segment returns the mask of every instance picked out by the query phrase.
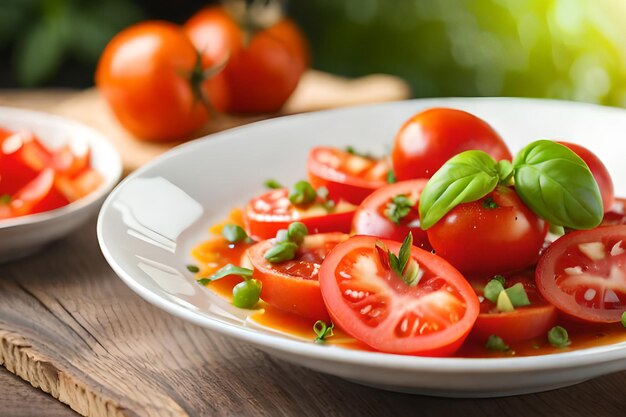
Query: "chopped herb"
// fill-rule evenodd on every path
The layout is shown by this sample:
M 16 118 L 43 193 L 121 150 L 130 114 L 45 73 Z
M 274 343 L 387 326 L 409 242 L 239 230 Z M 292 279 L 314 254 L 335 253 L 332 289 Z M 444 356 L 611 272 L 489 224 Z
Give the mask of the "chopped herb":
M 297 245 L 301 245 L 305 238 L 308 234 L 308 230 L 306 226 L 302 223 L 298 222 L 293 222 L 288 226 L 287 233 L 287 239 Z
M 232 264 L 228 264 L 223 267 L 207 278 L 210 281 L 214 281 L 222 278 L 229 275 L 236 275 L 248 280 L 250 277 L 251 279 L 253 271 L 251 269 L 239 267 Z
M 330 211 L 335 208 L 335 203 L 334 201 L 329 199 L 329 191 L 326 187 L 322 186 L 317 189 L 317 196 L 321 199 L 325 209 L 328 211 Z
M 498 281 L 504 286 L 506 282 L 505 276 L 498 274 L 494 276 L 493 279 Z
M 277 243 L 266 251 L 264 256 L 266 260 L 272 263 L 278 263 L 293 259 L 295 256 L 298 245 L 294 243 L 289 241 L 279 242 Z
M 516 284 L 504 290 L 506 293 L 514 307 L 520 307 L 530 305 L 530 302 L 528 296 L 522 283 L 516 283 Z
M 205 277 L 205 278 L 198 279 L 197 282 L 198 283 L 201 285 L 205 286 L 209 284 L 211 281 L 210 279 Z
M 0 196 L 0 204 L 7 204 L 11 202 L 12 197 L 8 194 L 3 194 L 1 195 Z
M 490 335 L 487 340 L 485 346 L 488 350 L 504 352 L 510 350 L 509 346 L 505 343 L 503 339 L 496 335 Z
M 303 180 L 297 182 L 293 187 L 289 194 L 288 198 L 291 203 L 297 206 L 305 206 L 310 204 L 314 202 L 317 198 L 317 191 L 313 188 L 309 182 Z
M 504 277 L 500 275 L 496 275 L 493 279 L 488 282 L 483 290 L 483 294 L 485 298 L 496 304 L 499 311 L 513 311 L 515 307 L 522 307 L 530 304 L 528 296 L 522 283 L 517 283 L 510 287 L 505 289 L 503 285 Z
M 571 343 L 566 329 L 560 326 L 556 326 L 548 331 L 547 337 L 549 342 L 552 346 L 560 348 L 564 348 L 570 345 Z
M 222 229 L 222 235 L 228 242 L 235 243 L 245 240 L 248 236 L 244 229 L 238 225 L 232 224 L 226 224 Z
M 506 291 L 501 291 L 498 296 L 496 304 L 496 308 L 501 312 L 510 312 L 515 310 L 515 308 L 513 304 Z
M 408 215 L 410 211 L 415 203 L 410 200 L 405 194 L 400 194 L 393 197 L 389 203 L 388 203 L 384 212 L 385 215 L 388 219 L 396 224 L 400 224 L 401 219 Z
M 409 232 L 404 240 L 397 256 L 388 249 L 382 242 L 378 241 L 376 243 L 376 250 L 378 251 L 382 264 L 390 269 L 409 286 L 414 286 L 418 284 L 423 274 L 418 264 L 411 256 L 411 251 L 413 240 L 412 232 Z
M 482 201 L 483 208 L 484 207 L 489 209 L 493 209 L 498 208 L 498 206 L 496 202 L 494 201 L 492 197 L 489 197 Z
M 199 272 L 200 268 L 195 265 L 187 265 L 186 267 L 189 272 L 195 273 Z
M 484 288 L 483 293 L 484 297 L 493 303 L 496 303 L 499 295 L 504 289 L 503 285 L 500 280 L 493 279 L 488 282 Z
M 334 336 L 333 328 L 334 330 L 334 324 L 327 325 L 324 321 L 318 320 L 313 326 L 313 330 L 317 336 L 314 340 L 317 343 L 324 343 L 328 337 Z
M 549 227 L 549 232 L 557 236 L 561 236 L 565 234 L 565 230 L 563 226 L 556 225 L 552 224 L 550 224 Z
M 621 323 L 626 329 L 626 311 L 622 314 L 621 319 Z
M 361 157 L 367 159 L 374 159 L 372 155 L 368 153 L 365 153 L 357 151 L 354 147 L 350 146 L 347 146 L 345 151 L 352 155 Z
M 279 182 L 273 179 L 268 179 L 263 183 L 265 187 L 269 188 L 270 189 L 279 189 L 284 188 Z
M 392 184 L 397 182 L 397 179 L 393 171 L 391 169 L 387 171 L 386 178 L 387 183 Z

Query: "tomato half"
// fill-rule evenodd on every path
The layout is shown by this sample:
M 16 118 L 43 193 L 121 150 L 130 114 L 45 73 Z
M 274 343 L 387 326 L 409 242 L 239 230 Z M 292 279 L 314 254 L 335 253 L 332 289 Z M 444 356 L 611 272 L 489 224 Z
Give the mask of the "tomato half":
M 522 269 L 532 265 L 537 261 L 548 230 L 548 224 L 527 208 L 512 188 L 498 186 L 494 191 L 478 201 L 458 205 L 427 231 L 428 238 L 435 252 L 447 260 L 462 272 L 471 275 L 495 275 Z
M 373 159 L 349 153 L 340 149 L 329 147 L 316 147 L 309 151 L 307 163 L 307 170 L 309 181 L 315 188 L 326 187 L 329 191 L 329 197 L 337 200 L 342 199 L 353 204 L 358 204 L 376 189 L 387 184 L 386 177 L 390 167 L 385 159 Z
M 607 212 L 605 212 L 603 220 L 601 225 L 605 226 L 612 225 L 626 225 L 626 199 L 622 198 L 615 198 L 614 202 Z
M 264 257 L 265 252 L 274 244 L 275 239 L 267 240 L 256 244 L 248 250 L 247 255 L 254 268 L 254 277 L 262 282 L 261 298 L 269 304 L 275 307 L 298 315 L 315 319 L 327 320 L 329 316 L 320 291 L 318 279 L 319 268 L 327 253 L 339 243 L 347 239 L 348 235 L 341 233 L 326 233 L 306 236 L 294 259 L 274 264 L 267 261 Z
M 545 298 L 563 312 L 576 318 L 591 322 L 618 322 L 626 308 L 626 226 L 619 225 L 569 233 L 556 240 L 541 257 L 536 270 L 536 280 L 538 289 Z
M 106 47 L 98 63 L 96 74 L 96 85 L 110 106 L 120 123 L 138 138 L 153 141 L 173 140 L 183 138 L 204 124 L 208 119 L 208 113 L 200 97 L 208 95 L 203 83 L 202 70 L 207 69 L 198 63 L 198 53 L 181 28 L 173 24 L 159 21 L 150 21 L 134 25 L 118 33 Z
M 295 221 L 301 222 L 306 225 L 310 234 L 330 232 L 336 232 L 349 233 L 356 206 L 340 200 L 332 210 L 328 210 L 319 201 L 305 208 L 299 208 L 290 203 L 287 189 L 280 189 L 270 191 L 258 197 L 251 199 L 245 207 L 243 212 L 245 228 L 249 236 L 256 240 L 264 240 L 273 238 L 278 230 L 287 228 L 289 224 Z
M 410 257 L 419 264 L 423 275 L 416 286 L 409 286 L 384 266 L 375 247 L 378 237 L 355 236 L 339 244 L 328 254 L 321 267 L 319 274 L 320 285 L 325 304 L 334 323 L 355 338 L 380 351 L 391 353 L 431 356 L 449 355 L 458 349 L 470 331 L 479 312 L 479 302 L 471 286 L 458 271 L 443 259 L 426 251 L 412 247 Z M 392 251 L 397 254 L 400 247 L 399 241 L 381 240 Z
M 355 234 L 375 236 L 382 238 L 403 241 L 409 231 L 413 234 L 414 245 L 423 249 L 432 250 L 426 232 L 420 228 L 418 207 L 420 194 L 428 182 L 424 179 L 416 179 L 387 185 L 375 191 L 361 203 L 354 216 L 352 229 Z M 392 199 L 398 196 L 406 196 L 412 205 L 406 214 L 399 218 L 390 213 L 394 206 Z
M 604 210 L 606 212 L 610 210 L 614 201 L 614 185 L 612 179 L 608 170 L 599 157 L 588 149 L 580 145 L 567 142 L 559 141 L 559 143 L 567 147 L 577 154 L 588 166 L 598 185 L 601 193 Z
M 283 18 L 271 27 L 248 33 L 238 26 L 236 22 L 223 7 L 208 7 L 200 11 L 185 23 L 184 30 L 202 56 L 203 61 L 229 58 L 225 68 L 210 81 L 212 97 L 219 91 L 220 100 L 213 100 L 213 104 L 218 110 L 234 113 L 275 113 L 282 107 L 295 89 L 301 76 L 308 66 L 308 49 L 303 35 L 292 21 Z
M 404 180 L 416 178 L 430 178 L 445 162 L 458 153 L 468 150 L 481 150 L 486 152 L 497 160 L 511 160 L 512 156 L 505 143 L 491 126 L 481 119 L 464 111 L 447 108 L 433 108 L 419 113 L 407 120 L 396 135 L 391 156 L 394 171 L 398 180 Z
M 482 299 L 480 306 L 480 313 L 469 336 L 484 345 L 490 335 L 496 335 L 500 337 L 508 344 L 515 343 L 544 335 L 555 325 L 558 317 L 558 310 L 543 298 L 536 287 L 534 276 L 534 269 L 530 269 L 506 278 L 505 288 L 508 288 L 518 283 L 522 283 L 530 302 L 528 306 L 517 307 L 511 312 L 501 312 L 497 310 L 496 305 L 487 299 Z M 482 297 L 484 287 L 488 280 L 482 280 L 474 283 L 474 287 L 478 295 Z

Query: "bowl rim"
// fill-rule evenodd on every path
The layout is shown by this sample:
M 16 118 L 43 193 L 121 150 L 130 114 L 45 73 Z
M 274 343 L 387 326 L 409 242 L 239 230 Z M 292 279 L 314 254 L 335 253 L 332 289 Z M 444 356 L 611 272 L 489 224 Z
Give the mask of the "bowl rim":
M 4 118 L 19 118 L 25 121 L 30 119 L 37 120 L 43 125 L 50 124 L 62 126 L 62 130 L 79 130 L 87 133 L 84 139 L 90 146 L 90 152 L 96 152 L 92 144 L 97 143 L 99 148 L 104 148 L 110 160 L 107 164 L 107 171 L 97 171 L 104 177 L 104 181 L 97 189 L 85 196 L 64 206 L 44 212 L 0 220 L 0 230 L 41 223 L 60 218 L 82 209 L 98 201 L 108 194 L 119 181 L 122 175 L 123 168 L 120 154 L 108 138 L 97 130 L 81 122 L 58 115 L 41 111 L 5 106 L 0 106 L 0 114 Z

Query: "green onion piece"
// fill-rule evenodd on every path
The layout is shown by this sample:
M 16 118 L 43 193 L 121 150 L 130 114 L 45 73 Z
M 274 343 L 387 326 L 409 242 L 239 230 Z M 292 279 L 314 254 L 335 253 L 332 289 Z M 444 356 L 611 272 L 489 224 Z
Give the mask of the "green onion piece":
M 498 281 L 504 286 L 506 282 L 505 276 L 498 274 L 494 276 L 493 279 Z
M 319 320 L 314 324 L 313 329 L 317 337 L 313 340 L 317 343 L 325 343 L 326 338 L 330 337 L 334 335 L 333 331 L 334 327 L 334 324 L 327 325 L 324 321 Z
M 272 263 L 277 263 L 293 259 L 295 256 L 296 251 L 299 247 L 295 243 L 288 241 L 286 242 L 280 242 L 276 244 L 266 251 L 264 256 L 266 260 Z
M 484 207 L 488 209 L 494 209 L 499 207 L 492 197 L 489 197 L 482 201 L 483 208 Z
M 552 346 L 560 348 L 564 348 L 570 345 L 571 343 L 566 329 L 560 326 L 556 326 L 548 331 L 547 337 L 549 342 Z
M 490 301 L 495 304 L 497 302 L 499 294 L 504 290 L 503 283 L 499 280 L 494 278 L 487 283 L 483 291 L 484 297 Z
M 387 183 L 392 184 L 397 182 L 397 179 L 393 171 L 391 169 L 387 171 L 386 179 Z
M 511 312 L 515 310 L 514 306 L 509 297 L 506 291 L 501 291 L 498 296 L 496 304 L 498 311 L 503 312 Z
M 200 268 L 194 265 L 187 265 L 186 267 L 189 272 L 195 273 L 199 272 Z
M 529 302 L 528 296 L 522 283 L 518 283 L 504 290 L 507 294 L 510 300 L 514 307 L 519 307 L 523 306 L 530 305 L 530 300 Z
M 399 194 L 391 198 L 390 202 L 388 202 L 386 207 L 384 211 L 384 215 L 391 221 L 396 224 L 400 224 L 401 219 L 408 215 L 410 211 L 414 204 L 408 197 L 409 196 L 403 194 Z
M 6 204 L 10 203 L 12 198 L 11 195 L 7 194 L 4 194 L 0 195 L 0 204 Z
M 310 204 L 314 202 L 317 198 L 317 194 L 316 190 L 312 187 L 310 183 L 302 180 L 297 182 L 293 187 L 288 197 L 291 203 L 297 206 L 302 206 Z
M 208 278 L 209 281 L 214 281 L 222 278 L 229 275 L 236 275 L 241 277 L 247 280 L 252 277 L 253 272 L 251 269 L 239 267 L 232 264 L 228 264 L 221 268 Z
M 222 229 L 222 235 L 228 242 L 235 243 L 245 240 L 248 236 L 244 229 L 238 225 L 232 224 L 226 224 Z
M 209 284 L 211 281 L 210 279 L 205 277 L 205 278 L 198 279 L 197 282 L 198 283 L 201 285 L 205 286 Z
M 296 244 L 297 245 L 301 245 L 304 239 L 304 237 L 308 235 L 308 229 L 303 223 L 299 222 L 292 222 L 288 227 L 287 232 L 287 236 L 288 240 Z
M 550 224 L 549 227 L 549 232 L 555 235 L 560 236 L 564 235 L 565 234 L 565 230 L 563 226 L 556 225 L 552 224 Z
M 273 179 L 268 179 L 263 183 L 265 187 L 269 188 L 270 189 L 279 189 L 284 188 L 280 183 Z
M 621 323 L 626 329 L 626 311 L 622 314 L 621 319 Z
M 502 352 L 507 351 L 511 348 L 505 343 L 503 339 L 496 335 L 490 335 L 487 340 L 485 347 L 489 350 L 494 351 L 498 351 Z

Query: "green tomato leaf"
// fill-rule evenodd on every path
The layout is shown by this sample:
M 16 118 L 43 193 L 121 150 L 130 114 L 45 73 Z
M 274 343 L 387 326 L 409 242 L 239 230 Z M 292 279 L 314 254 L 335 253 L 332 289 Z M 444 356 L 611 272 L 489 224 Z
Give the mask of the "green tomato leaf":
M 457 205 L 478 200 L 494 190 L 499 181 L 499 168 L 497 162 L 485 152 L 476 150 L 469 150 L 461 153 L 448 160 L 432 177 L 424 189 L 420 197 L 419 209 L 421 222 L 421 227 L 425 230 L 431 227 Z
M 577 229 L 590 229 L 600 225 L 604 212 L 599 188 L 591 172 L 583 160 L 568 148 L 558 143 L 547 140 L 538 140 L 526 146 L 515 158 L 513 163 L 515 170 L 514 178 L 516 192 L 527 206 L 539 216 L 554 225 Z

